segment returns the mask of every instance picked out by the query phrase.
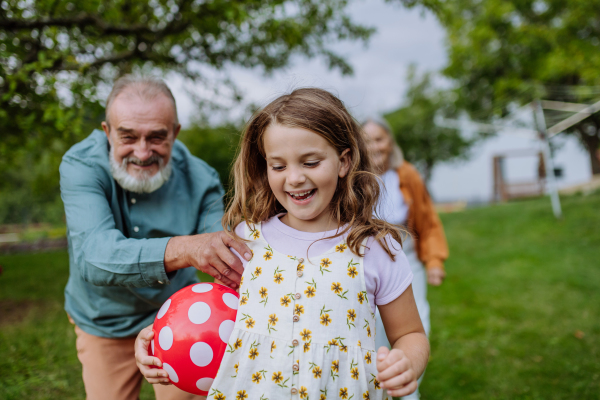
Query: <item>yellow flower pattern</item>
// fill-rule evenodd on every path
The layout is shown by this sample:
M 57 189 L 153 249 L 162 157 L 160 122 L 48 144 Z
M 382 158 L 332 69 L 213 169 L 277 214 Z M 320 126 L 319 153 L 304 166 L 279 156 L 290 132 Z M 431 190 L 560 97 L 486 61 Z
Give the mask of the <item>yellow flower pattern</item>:
M 301 399 L 307 398 L 308 394 L 308 389 L 306 387 L 302 386 L 301 387 L 299 393 Z
M 280 383 L 283 379 L 282 372 L 280 371 L 276 372 L 274 372 L 272 376 L 272 381 L 276 383 L 276 384 Z
M 248 396 L 245 390 L 242 390 L 237 392 L 236 400 L 244 400 L 248 398 Z
M 322 369 L 318 366 L 315 366 L 312 370 L 314 378 L 316 379 L 321 378 L 322 373 Z
M 341 388 L 339 392 L 339 397 L 342 399 L 348 399 L 348 390 L 345 386 L 344 388 Z
M 343 241 L 328 252 L 314 259 L 283 255 L 267 243 L 261 231 L 261 223 L 252 229 L 247 229 L 246 237 L 252 254 L 259 254 L 247 263 L 240 287 L 239 310 L 222 364 L 208 396 L 208 400 L 270 400 L 290 397 L 290 390 L 295 389 L 298 399 L 309 400 L 344 399 L 382 400 L 387 395 L 376 378 L 375 348 L 373 337 L 375 324 L 364 283 L 362 258 L 355 255 Z M 241 388 L 238 382 L 247 382 Z
M 315 296 L 316 288 L 315 290 L 312 286 L 308 286 L 310 287 L 307 287 L 305 291 L 304 290 L 305 295 L 309 298 L 311 298 Z
M 307 329 L 305 329 L 300 332 L 300 335 L 303 341 L 307 341 L 311 339 L 311 331 Z

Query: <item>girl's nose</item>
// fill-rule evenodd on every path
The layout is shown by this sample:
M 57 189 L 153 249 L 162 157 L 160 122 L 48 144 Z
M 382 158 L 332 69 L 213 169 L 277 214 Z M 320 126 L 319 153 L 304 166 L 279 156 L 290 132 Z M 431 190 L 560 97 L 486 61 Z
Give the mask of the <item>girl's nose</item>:
M 295 186 L 303 184 L 306 180 L 306 176 L 300 168 L 290 168 L 287 180 L 289 184 Z

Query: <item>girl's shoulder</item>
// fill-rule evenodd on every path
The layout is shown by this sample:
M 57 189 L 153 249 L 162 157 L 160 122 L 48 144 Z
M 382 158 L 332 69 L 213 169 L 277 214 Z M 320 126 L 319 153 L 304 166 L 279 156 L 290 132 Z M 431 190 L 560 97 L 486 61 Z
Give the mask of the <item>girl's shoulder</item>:
M 250 240 L 255 240 L 259 238 L 261 229 L 261 224 L 251 225 L 246 222 L 247 221 L 242 221 L 235 227 L 234 231 L 237 236 L 243 239 Z
M 387 253 L 381 242 L 377 240 L 373 235 L 367 239 L 365 248 L 364 252 L 364 256 L 370 258 L 374 256 L 378 256 L 385 255 L 391 262 L 391 257 Z M 395 258 L 403 252 L 401 244 L 397 241 L 389 234 L 382 239 L 386 244 L 392 254 Z M 372 256 L 368 256 L 369 253 Z

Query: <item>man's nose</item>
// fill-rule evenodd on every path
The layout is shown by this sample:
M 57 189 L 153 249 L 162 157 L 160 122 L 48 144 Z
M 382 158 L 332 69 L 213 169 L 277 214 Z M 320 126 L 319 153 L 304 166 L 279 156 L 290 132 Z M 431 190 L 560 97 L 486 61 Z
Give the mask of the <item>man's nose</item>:
M 147 160 L 152 154 L 152 149 L 151 151 L 150 145 L 146 140 L 142 139 L 140 141 L 136 147 L 134 152 L 134 156 L 143 161 Z

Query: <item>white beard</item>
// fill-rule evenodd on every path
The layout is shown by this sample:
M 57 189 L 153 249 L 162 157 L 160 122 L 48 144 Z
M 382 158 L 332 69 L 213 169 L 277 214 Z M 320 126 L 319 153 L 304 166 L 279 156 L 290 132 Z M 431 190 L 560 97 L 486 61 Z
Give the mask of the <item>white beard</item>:
M 141 178 L 134 177 L 127 172 L 127 165 L 133 161 L 140 161 L 135 157 L 125 157 L 120 164 L 115 160 L 114 153 L 114 147 L 111 147 L 109 155 L 110 167 L 112 175 L 119 185 L 125 190 L 136 193 L 150 193 L 155 191 L 161 187 L 170 177 L 172 172 L 172 167 L 170 161 L 165 165 L 162 157 L 157 157 L 157 161 L 160 169 L 154 175 L 150 176 L 147 171 L 141 171 Z

